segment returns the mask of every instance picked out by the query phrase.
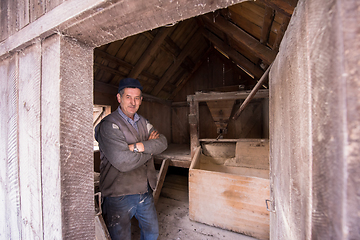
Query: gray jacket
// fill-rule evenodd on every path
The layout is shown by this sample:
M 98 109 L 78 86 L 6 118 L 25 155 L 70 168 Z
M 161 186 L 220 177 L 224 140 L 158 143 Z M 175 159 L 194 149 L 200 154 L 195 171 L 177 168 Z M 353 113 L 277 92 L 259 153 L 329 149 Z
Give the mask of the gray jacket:
M 152 155 L 162 153 L 167 147 L 167 141 L 164 135 L 160 134 L 158 139 L 147 140 L 151 132 L 155 130 L 149 122 L 141 116 L 138 122 L 138 133 L 116 110 L 106 117 L 96 126 L 95 133 L 95 137 L 99 144 L 101 161 L 100 168 L 100 189 L 103 196 L 115 197 L 118 196 L 144 193 L 148 190 L 148 181 L 153 190 L 156 186 L 157 178 Z M 145 151 L 141 153 L 136 153 L 129 150 L 128 145 L 141 141 L 144 145 Z

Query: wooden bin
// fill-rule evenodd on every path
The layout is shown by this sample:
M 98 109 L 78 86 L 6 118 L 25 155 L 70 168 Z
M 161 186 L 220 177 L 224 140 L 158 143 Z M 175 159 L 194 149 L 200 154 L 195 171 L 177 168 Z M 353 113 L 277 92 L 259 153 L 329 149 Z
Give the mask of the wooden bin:
M 266 208 L 265 200 L 269 198 L 269 170 L 268 159 L 269 149 L 268 140 L 254 139 L 250 140 L 246 139 L 241 139 L 236 142 L 236 147 L 231 147 L 227 150 L 223 151 L 227 146 L 216 146 L 212 148 L 213 152 L 223 152 L 222 156 L 208 156 L 210 151 L 206 151 L 207 155 L 203 154 L 204 150 L 204 145 L 198 148 L 193 158 L 189 171 L 189 215 L 191 220 L 222 228 L 260 239 L 269 239 L 269 213 Z M 231 158 L 231 149 L 234 149 L 235 153 Z

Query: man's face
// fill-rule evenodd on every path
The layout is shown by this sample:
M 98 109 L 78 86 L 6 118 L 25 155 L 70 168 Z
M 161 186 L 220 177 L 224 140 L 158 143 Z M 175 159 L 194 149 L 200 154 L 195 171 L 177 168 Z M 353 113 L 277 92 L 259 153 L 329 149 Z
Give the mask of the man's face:
M 117 97 L 119 104 L 120 102 L 120 107 L 124 114 L 133 119 L 134 114 L 137 112 L 142 101 L 141 90 L 137 88 L 125 88 L 124 90 L 124 94 L 121 96 L 118 92 Z

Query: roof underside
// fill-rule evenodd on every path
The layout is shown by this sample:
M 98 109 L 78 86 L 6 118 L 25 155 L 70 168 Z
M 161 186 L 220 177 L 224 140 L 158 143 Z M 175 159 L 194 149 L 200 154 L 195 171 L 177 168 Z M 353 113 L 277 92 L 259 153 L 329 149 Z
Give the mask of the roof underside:
M 139 79 L 144 88 L 143 92 L 160 98 L 172 100 L 184 85 L 193 78 L 191 77 L 213 51 L 219 52 L 233 63 L 234 67 L 244 72 L 256 81 L 260 78 L 267 68 L 275 59 L 279 46 L 298 0 L 280 0 L 274 1 L 262 0 L 254 2 L 245 2 L 217 11 L 142 33 L 96 48 L 94 52 L 94 84 L 106 84 L 110 86 L 117 86 L 120 80 L 125 77 L 130 77 Z

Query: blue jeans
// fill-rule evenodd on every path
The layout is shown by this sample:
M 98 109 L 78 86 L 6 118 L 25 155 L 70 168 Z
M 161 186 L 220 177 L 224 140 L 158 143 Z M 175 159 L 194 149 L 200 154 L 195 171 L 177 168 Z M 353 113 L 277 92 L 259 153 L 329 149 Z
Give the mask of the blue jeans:
M 157 240 L 159 233 L 159 229 L 157 215 L 151 189 L 147 193 L 143 194 L 128 195 L 117 197 L 104 197 L 103 208 L 105 221 L 112 240 L 131 240 L 131 220 L 134 215 L 138 221 L 141 232 L 141 240 Z

